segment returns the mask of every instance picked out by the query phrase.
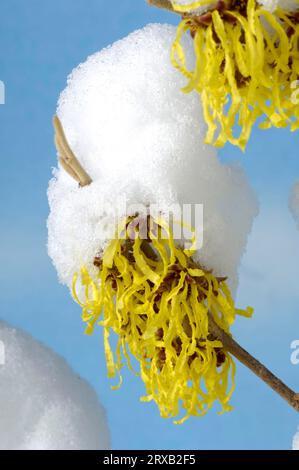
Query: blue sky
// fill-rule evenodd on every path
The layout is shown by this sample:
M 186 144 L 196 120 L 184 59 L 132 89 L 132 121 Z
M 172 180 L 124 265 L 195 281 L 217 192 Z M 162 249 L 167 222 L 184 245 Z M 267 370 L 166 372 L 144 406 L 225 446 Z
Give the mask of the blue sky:
M 100 330 L 91 338 L 84 336 L 79 307 L 72 301 L 66 288 L 58 284 L 56 273 L 47 255 L 47 240 L 46 221 L 48 214 L 46 191 L 52 168 L 56 163 L 51 120 L 59 93 L 64 87 L 68 73 L 90 54 L 150 22 L 165 22 L 176 23 L 178 19 L 169 14 L 147 6 L 144 0 L 120 0 L 115 2 L 100 0 L 1 0 L 0 61 L 0 79 L 6 84 L 6 104 L 0 107 L 0 139 L 1 161 L 0 208 L 1 231 L 0 236 L 0 317 L 12 324 L 21 327 L 65 357 L 75 370 L 94 386 L 107 410 L 114 449 L 288 449 L 299 422 L 298 415 L 277 396 L 242 366 L 238 364 L 237 387 L 233 398 L 234 412 L 219 417 L 214 410 L 202 419 L 191 419 L 181 427 L 160 418 L 155 405 L 138 402 L 144 390 L 139 380 L 126 372 L 123 388 L 113 393 L 106 375 Z M 238 340 L 291 386 L 299 391 L 299 367 L 290 363 L 290 343 L 299 337 L 299 234 L 288 210 L 288 199 L 291 186 L 299 175 L 299 133 L 292 134 L 285 130 L 262 131 L 255 129 L 245 155 L 229 145 L 219 153 L 222 160 L 239 162 L 245 169 L 260 199 L 260 214 L 255 223 L 241 267 L 238 300 L 240 306 L 251 305 L 256 308 L 253 320 L 239 319 L 233 329 Z

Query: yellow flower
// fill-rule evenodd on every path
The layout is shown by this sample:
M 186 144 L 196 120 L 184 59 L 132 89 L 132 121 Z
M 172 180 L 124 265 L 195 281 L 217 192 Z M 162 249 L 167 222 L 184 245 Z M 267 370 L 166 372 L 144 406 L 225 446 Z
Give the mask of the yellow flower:
M 296 100 L 292 99 L 295 84 L 299 77 L 299 11 L 291 13 L 278 8 L 274 13 L 268 11 L 254 0 L 226 0 L 220 2 L 210 11 L 200 16 L 195 16 L 185 13 L 177 31 L 177 36 L 172 49 L 172 64 L 190 80 L 183 91 L 188 92 L 195 90 L 200 94 L 208 130 L 206 138 L 206 143 L 221 147 L 228 141 L 244 150 L 250 136 L 253 126 L 257 119 L 265 118 L 260 127 L 264 129 L 272 127 L 289 127 L 293 132 L 299 128 L 299 106 Z M 182 39 L 183 35 L 189 31 L 193 37 L 196 57 L 196 65 L 194 70 L 187 69 Z M 213 1 L 201 0 L 186 6 L 174 4 L 176 11 L 189 11 L 201 5 L 216 5 Z
M 237 313 L 248 317 L 252 315 L 252 309 L 237 310 L 224 278 L 218 278 L 210 271 L 196 264 L 192 258 L 193 248 L 188 250 L 176 245 L 169 224 L 164 220 L 147 217 L 148 227 L 145 239 L 141 237 L 140 225 L 129 226 L 134 218 L 127 218 L 118 229 L 115 239 L 110 242 L 101 257 L 94 259 L 99 270 L 97 278 L 93 279 L 85 267 L 81 268 L 81 276 L 74 275 L 73 296 L 83 309 L 83 319 L 87 326 L 86 333 L 91 334 L 97 322 L 104 330 L 104 343 L 109 377 L 114 378 L 117 372 L 121 376 L 122 361 L 124 357 L 131 370 L 130 354 L 141 364 L 139 374 L 145 385 L 147 394 L 143 401 L 156 401 L 162 417 L 177 417 L 183 407 L 186 416 L 176 422 L 181 423 L 190 416 L 201 416 L 218 400 L 222 406 L 223 412 L 231 409 L 229 402 L 234 386 L 235 365 L 230 355 L 209 331 L 208 312 L 212 315 L 217 324 L 228 333 Z M 118 340 L 115 354 L 113 354 L 109 341 L 111 331 L 118 336 Z M 79 280 L 84 288 L 84 300 L 79 299 L 76 287 Z

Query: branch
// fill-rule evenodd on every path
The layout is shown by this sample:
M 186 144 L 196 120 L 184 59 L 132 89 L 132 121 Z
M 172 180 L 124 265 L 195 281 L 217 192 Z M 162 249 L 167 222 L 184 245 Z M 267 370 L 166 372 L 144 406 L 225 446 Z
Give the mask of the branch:
M 285 400 L 299 413 L 299 394 L 296 393 L 287 386 L 278 378 L 272 373 L 262 364 L 252 356 L 244 349 L 229 335 L 218 326 L 214 320 L 211 314 L 209 314 L 209 326 L 211 333 L 219 339 L 222 343 L 224 348 L 256 375 Z
M 209 314 L 209 324 L 210 332 L 218 339 L 222 342 L 224 348 L 244 365 L 249 369 L 285 400 L 299 413 L 299 394 L 295 392 L 288 387 L 278 378 L 273 374 L 262 364 L 241 347 L 232 337 L 221 329 L 216 323 L 211 314 Z M 56 133 L 55 138 L 56 145 L 60 156 L 60 161 L 64 169 L 82 186 L 89 185 L 92 181 L 73 153 L 67 141 L 59 118 L 55 115 L 53 122 Z M 147 251 L 146 254 L 149 257 L 154 256 L 153 251 Z M 164 0 L 148 0 L 152 2 L 164 3 Z
M 80 185 L 81 187 L 91 184 L 92 180 L 88 174 L 84 169 L 72 151 L 69 145 L 67 140 L 62 126 L 58 116 L 54 116 L 53 121 L 55 132 L 55 143 L 59 156 L 59 160 L 64 170 L 68 172 L 70 176 L 76 180 Z

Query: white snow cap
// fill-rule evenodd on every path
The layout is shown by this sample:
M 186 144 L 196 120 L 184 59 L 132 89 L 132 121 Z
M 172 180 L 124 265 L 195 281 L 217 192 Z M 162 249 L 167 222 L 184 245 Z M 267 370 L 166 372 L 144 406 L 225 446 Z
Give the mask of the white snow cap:
M 10 327 L 4 323 L 0 322 L 0 434 L 0 450 L 97 450 L 109 448 L 109 434 L 104 411 L 98 401 L 96 394 L 87 383 L 74 373 L 62 358 L 23 332 Z
M 259 3 L 263 5 L 267 10 L 272 12 L 276 10 L 279 7 L 286 11 L 291 11 L 289 12 L 296 11 L 299 7 L 299 1 L 297 0 L 259 0 Z
M 293 444 L 292 446 L 293 450 L 299 450 L 299 429 L 298 427 L 298 431 L 295 435 L 293 439 Z
M 299 181 L 297 181 L 294 185 L 292 189 L 289 201 L 289 207 L 297 225 L 297 226 L 299 230 Z
M 298 0 L 259 0 L 259 4 L 263 5 L 267 10 L 273 12 L 277 7 L 281 7 L 286 11 L 294 11 L 299 8 L 299 4 Z M 218 2 L 217 1 L 213 2 L 211 1 L 211 3 L 194 8 L 190 7 L 190 11 L 197 12 L 195 13 L 201 14 L 215 7 Z M 170 0 L 174 8 L 178 5 L 186 6 L 191 5 L 196 5 L 196 0 Z
M 70 285 L 74 274 L 84 265 L 93 273 L 93 258 L 115 233 L 115 225 L 112 220 L 116 205 L 122 213 L 119 200 L 125 196 L 128 204 L 157 204 L 162 211 L 173 204 L 204 204 L 204 245 L 197 255 L 202 264 L 214 270 L 215 275 L 226 275 L 235 285 L 238 265 L 257 209 L 255 197 L 242 170 L 234 166 L 222 164 L 218 159 L 214 148 L 203 143 L 206 129 L 197 93 L 183 94 L 180 89 L 186 84 L 186 80 L 172 65 L 170 59 L 171 45 L 175 36 L 176 28 L 169 25 L 152 24 L 132 34 L 108 48 L 92 56 L 72 73 L 60 98 L 57 112 L 73 151 L 93 180 L 91 185 L 81 188 L 61 169 L 55 172 L 55 178 L 50 182 L 49 197 L 51 211 L 48 223 L 49 233 L 49 252 L 62 282 Z M 185 37 L 189 63 L 194 60 L 192 40 Z

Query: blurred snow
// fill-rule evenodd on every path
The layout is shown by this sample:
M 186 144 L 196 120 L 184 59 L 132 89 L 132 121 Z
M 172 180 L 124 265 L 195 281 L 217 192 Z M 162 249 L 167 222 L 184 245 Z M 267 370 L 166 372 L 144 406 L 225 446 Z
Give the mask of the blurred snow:
M 98 400 L 96 394 L 88 384 L 74 373 L 63 359 L 22 331 L 12 328 L 0 321 L 0 341 L 5 351 L 5 362 L 0 367 L 0 450 L 96 450 L 109 448 L 109 433 L 105 413 Z

